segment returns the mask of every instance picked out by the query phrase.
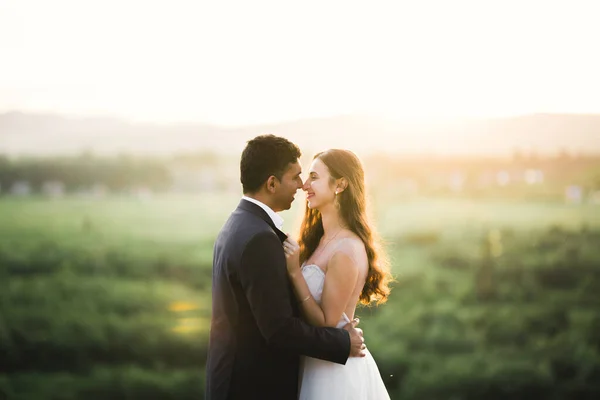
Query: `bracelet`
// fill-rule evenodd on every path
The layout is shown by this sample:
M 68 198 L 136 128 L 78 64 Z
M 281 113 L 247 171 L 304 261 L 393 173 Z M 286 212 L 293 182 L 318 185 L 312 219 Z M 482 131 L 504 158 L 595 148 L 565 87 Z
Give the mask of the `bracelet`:
M 308 296 L 299 302 L 299 303 L 303 303 L 312 297 L 311 296 L 310 293 Z

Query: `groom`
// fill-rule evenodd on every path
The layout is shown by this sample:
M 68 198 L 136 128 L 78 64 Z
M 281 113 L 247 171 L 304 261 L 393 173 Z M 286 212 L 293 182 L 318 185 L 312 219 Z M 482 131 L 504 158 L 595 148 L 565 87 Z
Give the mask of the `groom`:
M 356 328 L 357 319 L 342 329 L 312 327 L 300 319 L 299 308 L 286 273 L 286 262 L 282 244 L 287 236 L 280 230 L 283 220 L 276 212 L 289 209 L 297 190 L 302 187 L 301 168 L 298 159 L 301 154 L 297 146 L 283 138 L 265 134 L 249 141 L 242 154 L 240 166 L 244 196 L 219 233 L 214 248 L 212 294 L 212 315 L 206 377 L 206 400 L 241 399 L 296 400 L 298 395 L 299 356 L 304 355 L 345 365 L 349 356 L 364 356 L 362 331 Z

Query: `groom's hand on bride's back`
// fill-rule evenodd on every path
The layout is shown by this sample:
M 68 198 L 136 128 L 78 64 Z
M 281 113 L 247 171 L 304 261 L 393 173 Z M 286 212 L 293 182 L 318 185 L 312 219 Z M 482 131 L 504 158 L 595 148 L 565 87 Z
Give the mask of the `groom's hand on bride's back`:
M 356 318 L 342 328 L 349 332 L 350 336 L 351 346 L 350 353 L 350 357 L 363 357 L 367 354 L 365 352 L 366 346 L 364 343 L 363 333 L 361 329 L 356 327 L 360 319 Z

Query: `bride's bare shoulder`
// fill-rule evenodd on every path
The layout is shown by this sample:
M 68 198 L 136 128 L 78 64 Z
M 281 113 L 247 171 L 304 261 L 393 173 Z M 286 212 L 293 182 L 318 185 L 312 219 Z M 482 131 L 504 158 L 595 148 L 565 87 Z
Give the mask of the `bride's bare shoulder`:
M 346 234 L 343 239 L 343 241 L 346 246 L 353 247 L 364 248 L 364 244 L 362 240 L 357 234 L 353 232 L 348 230 Z
M 352 259 L 357 260 L 362 254 L 366 255 L 366 250 L 363 242 L 361 238 L 356 234 L 350 231 L 348 231 L 346 235 L 340 240 L 336 250 L 343 252 L 350 256 Z

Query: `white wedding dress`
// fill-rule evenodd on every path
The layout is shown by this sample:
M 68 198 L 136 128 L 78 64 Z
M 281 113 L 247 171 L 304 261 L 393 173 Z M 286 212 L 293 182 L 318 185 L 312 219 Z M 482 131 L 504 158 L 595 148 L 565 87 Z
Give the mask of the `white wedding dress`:
M 344 365 L 304 356 L 301 357 L 300 372 L 300 400 L 375 400 L 390 399 L 376 364 L 369 351 L 365 350 L 367 356 L 360 358 L 351 356 Z M 316 264 L 302 265 L 302 273 L 314 298 L 320 305 L 325 278 L 325 274 Z M 336 327 L 341 328 L 350 321 L 344 312 Z

